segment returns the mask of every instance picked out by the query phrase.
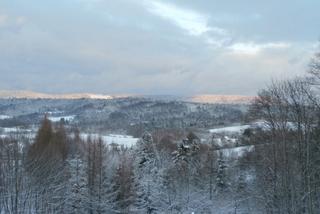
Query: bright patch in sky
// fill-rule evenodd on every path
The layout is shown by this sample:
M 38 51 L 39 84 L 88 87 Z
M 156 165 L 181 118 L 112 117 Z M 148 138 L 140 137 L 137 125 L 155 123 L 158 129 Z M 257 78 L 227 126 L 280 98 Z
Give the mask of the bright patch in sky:
M 221 33 L 225 31 L 223 29 L 215 28 L 214 29 L 209 27 L 208 22 L 208 17 L 191 10 L 187 9 L 183 9 L 176 6 L 172 4 L 168 3 L 159 2 L 155 1 L 151 2 L 147 1 L 148 5 L 148 10 L 152 13 L 172 22 L 181 28 L 185 30 L 191 35 L 198 36 L 203 34 L 211 30 L 213 30 Z
M 230 46 L 229 49 L 236 53 L 247 54 L 256 54 L 264 50 L 269 49 L 285 49 L 290 47 L 290 44 L 281 42 L 275 43 L 262 43 L 262 44 L 250 42 L 248 43 L 236 43 Z

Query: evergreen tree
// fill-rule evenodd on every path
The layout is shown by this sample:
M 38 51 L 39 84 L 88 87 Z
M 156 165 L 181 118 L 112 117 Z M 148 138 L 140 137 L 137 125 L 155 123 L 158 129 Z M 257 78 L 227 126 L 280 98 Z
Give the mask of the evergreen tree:
M 216 181 L 216 190 L 217 192 L 222 191 L 224 191 L 228 186 L 226 175 L 226 169 L 227 167 L 225 161 L 223 160 L 222 153 L 220 153 L 218 160 L 218 165 Z
M 59 125 L 56 130 L 53 130 L 51 122 L 45 115 L 37 134 L 34 142 L 29 148 L 27 156 L 27 170 L 31 177 L 31 183 L 36 193 L 37 206 L 40 212 L 50 212 L 53 210 L 63 210 L 65 195 L 64 196 L 66 182 L 65 181 L 65 159 L 67 156 L 67 136 L 65 132 L 63 124 Z
M 87 178 L 85 170 L 85 166 L 82 159 L 81 159 L 79 155 L 75 155 L 75 157 L 72 157 L 67 160 L 67 170 L 68 174 L 67 187 L 66 194 L 67 194 L 66 198 L 66 202 L 65 211 L 67 213 L 73 214 L 82 213 L 86 213 L 86 206 L 88 202 L 88 201 Z
M 131 210 L 136 198 L 136 187 L 134 177 L 134 173 L 132 164 L 132 160 L 128 158 L 125 154 L 123 154 L 120 159 L 120 163 L 113 178 L 113 191 L 115 194 L 114 200 L 113 202 L 114 206 L 114 210 L 116 210 L 121 213 L 130 213 Z
M 138 141 L 137 146 L 135 153 L 136 153 L 135 170 L 135 178 L 137 186 L 137 190 L 136 195 L 137 193 L 136 205 L 137 209 L 143 212 L 148 213 L 152 213 L 157 209 L 154 204 L 153 191 L 156 185 L 155 180 L 158 176 L 158 172 L 155 147 L 151 133 L 144 133 L 141 139 Z

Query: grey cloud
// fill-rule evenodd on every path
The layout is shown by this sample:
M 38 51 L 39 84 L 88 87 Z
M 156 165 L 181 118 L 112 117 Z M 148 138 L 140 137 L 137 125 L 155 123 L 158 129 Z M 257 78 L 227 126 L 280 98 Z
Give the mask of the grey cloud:
M 170 1 L 155 0 L 151 1 L 125 0 L 114 1 L 104 0 L 76 0 L 64 1 L 60 0 L 52 2 L 32 0 L 27 3 L 22 1 L 0 3 L 0 71 L 1 77 L 0 84 L 3 89 L 26 89 L 44 92 L 140 93 L 145 94 L 190 94 L 194 93 L 253 94 L 273 77 L 282 78 L 302 74 L 314 49 L 313 45 L 319 35 L 319 30 L 316 26 L 320 16 L 315 10 L 320 4 L 313 1 L 299 1 L 292 4 L 290 0 L 261 2 L 253 1 L 184 1 L 180 0 Z M 160 4 L 161 10 L 152 10 L 146 2 Z M 193 18 L 189 20 L 187 14 L 193 14 Z

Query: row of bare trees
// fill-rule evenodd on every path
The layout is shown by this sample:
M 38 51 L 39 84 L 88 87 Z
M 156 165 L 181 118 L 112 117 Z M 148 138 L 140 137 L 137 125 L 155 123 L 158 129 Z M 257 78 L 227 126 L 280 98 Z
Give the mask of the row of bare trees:
M 256 133 L 259 137 L 256 143 L 261 145 L 256 146 L 257 174 L 260 185 L 263 198 L 266 201 L 265 206 L 268 213 L 318 213 L 320 210 L 320 173 L 319 169 L 320 151 L 320 131 L 319 127 L 320 117 L 320 112 L 318 96 L 320 92 L 318 89 L 320 77 L 320 55 L 316 54 L 312 62 L 310 71 L 306 77 L 283 81 L 274 81 L 268 88 L 261 91 L 253 104 L 251 108 L 251 115 L 257 119 L 263 120 L 264 126 L 261 131 Z

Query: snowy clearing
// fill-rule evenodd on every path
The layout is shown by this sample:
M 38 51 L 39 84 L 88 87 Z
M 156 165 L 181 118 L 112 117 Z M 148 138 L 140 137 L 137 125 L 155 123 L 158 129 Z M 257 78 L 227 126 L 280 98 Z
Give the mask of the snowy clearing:
M 2 128 L 3 132 L 8 133 L 19 132 L 20 130 L 20 128 L 18 127 L 11 127 L 9 128 L 6 127 Z
M 230 133 L 239 134 L 243 133 L 244 130 L 249 128 L 252 126 L 248 125 L 243 125 L 239 126 L 233 126 L 218 128 L 214 129 L 210 129 L 209 132 L 212 133 L 220 134 L 223 133 Z
M 230 158 L 239 158 L 241 157 L 248 152 L 249 152 L 253 151 L 254 147 L 255 146 L 243 146 L 239 147 L 229 148 L 219 150 L 219 152 L 222 152 L 223 157 Z
M 19 127 L 1 127 L 0 130 L 1 130 L 5 133 L 13 133 L 17 132 L 21 133 L 19 132 L 23 133 L 28 132 L 32 132 L 32 130 Z
M 26 137 L 30 138 L 34 138 L 35 136 L 35 134 L 33 130 L 19 127 L 0 127 L 0 138 L 4 138 L 9 137 L 12 135 L 16 135 L 16 134 L 20 135 L 20 134 Z
M 9 119 L 13 118 L 12 117 L 7 115 L 0 115 L 0 120 Z
M 269 124 L 265 121 L 256 121 L 249 125 L 245 125 L 233 126 L 224 127 L 212 129 L 209 130 L 210 133 L 221 134 L 241 134 L 243 133 L 245 129 L 251 128 L 255 128 L 253 129 L 259 128 L 266 131 L 271 129 Z M 287 122 L 287 124 L 286 125 L 289 130 L 293 130 L 297 129 L 297 124 L 296 124 L 292 122 Z
M 62 120 L 67 121 L 73 121 L 75 117 L 75 115 L 69 115 L 67 116 L 52 116 L 48 117 L 49 120 L 53 122 L 58 122 Z
M 81 134 L 80 137 L 85 140 L 89 137 L 90 137 L 93 139 L 98 139 L 100 136 L 104 143 L 111 145 L 109 144 L 115 144 L 129 148 L 135 145 L 139 139 L 128 135 L 121 135 L 111 134 L 107 135 L 91 134 Z
M 272 129 L 271 124 L 266 121 L 260 120 L 262 121 L 257 121 L 253 123 L 252 123 L 251 127 L 254 128 L 259 128 L 265 131 L 270 131 Z M 279 122 L 275 122 L 274 124 L 276 128 L 279 128 L 283 126 L 287 129 L 293 131 L 298 129 L 298 123 L 294 122 L 293 122 L 287 121 L 289 122 L 285 122 L 285 126 L 283 123 Z M 304 125 L 302 124 L 300 124 L 301 128 L 304 129 L 305 129 Z
M 231 138 L 227 136 L 223 136 L 222 138 L 218 137 L 220 138 L 215 138 L 214 137 L 213 142 L 216 146 L 223 147 L 227 145 L 234 146 L 235 146 L 238 140 L 237 138 Z

